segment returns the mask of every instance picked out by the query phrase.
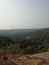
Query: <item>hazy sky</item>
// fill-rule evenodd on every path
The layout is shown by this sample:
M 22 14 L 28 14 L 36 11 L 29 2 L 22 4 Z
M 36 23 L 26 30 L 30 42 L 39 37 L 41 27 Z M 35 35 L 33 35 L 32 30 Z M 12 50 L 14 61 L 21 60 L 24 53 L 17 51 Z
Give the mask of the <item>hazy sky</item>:
M 45 27 L 49 27 L 49 0 L 0 0 L 0 29 L 10 29 L 17 28 L 15 29 L 26 28 L 30 28 L 28 29 L 33 28 L 38 28 Z

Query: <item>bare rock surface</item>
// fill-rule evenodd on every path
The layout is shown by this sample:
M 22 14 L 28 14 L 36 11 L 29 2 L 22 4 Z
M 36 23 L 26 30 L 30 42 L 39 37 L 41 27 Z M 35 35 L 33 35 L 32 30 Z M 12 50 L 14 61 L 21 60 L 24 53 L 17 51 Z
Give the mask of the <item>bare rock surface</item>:
M 1 62 L 0 60 L 0 65 L 18 65 L 8 60 L 2 60 Z
M 49 52 L 44 52 L 46 53 L 42 53 L 31 55 L 20 55 L 14 54 L 16 55 L 10 55 L 8 56 L 12 56 L 8 58 L 10 59 L 7 60 L 4 60 L 0 61 L 0 65 L 49 65 Z

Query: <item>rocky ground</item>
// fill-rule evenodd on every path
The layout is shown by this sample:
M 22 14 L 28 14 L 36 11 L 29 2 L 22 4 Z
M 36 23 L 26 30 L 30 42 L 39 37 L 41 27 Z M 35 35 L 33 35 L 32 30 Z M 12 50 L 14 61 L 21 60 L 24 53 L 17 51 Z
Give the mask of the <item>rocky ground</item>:
M 13 55 L 8 54 L 10 55 L 6 55 L 8 56 L 8 60 L 4 60 L 0 61 L 0 65 L 49 65 L 49 52 L 45 52 L 47 53 L 42 53 L 31 55 L 15 55 L 17 54 Z

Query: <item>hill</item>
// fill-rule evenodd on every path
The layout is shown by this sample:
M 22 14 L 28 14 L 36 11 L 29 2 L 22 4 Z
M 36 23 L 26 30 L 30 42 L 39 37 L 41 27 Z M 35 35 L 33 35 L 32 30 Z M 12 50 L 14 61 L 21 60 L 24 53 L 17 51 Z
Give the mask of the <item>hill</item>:
M 12 54 L 35 54 L 35 53 L 48 52 L 49 51 L 49 28 L 39 29 L 35 31 L 34 29 L 34 33 L 32 29 L 31 30 L 21 30 L 21 31 L 19 30 L 20 32 L 18 34 L 20 34 L 20 35 L 18 35 L 17 34 L 15 35 L 16 32 L 14 34 L 12 34 L 13 32 L 12 33 L 9 32 L 10 34 L 12 34 L 13 36 L 9 36 L 9 35 L 7 36 L 6 35 L 0 35 L 0 53 L 5 51 L 6 53 L 12 53 Z M 20 32 L 22 32 L 21 34 Z M 24 32 L 26 33 L 24 34 Z M 6 31 L 5 31 L 6 32 Z M 8 32 L 8 31 L 7 32 Z M 22 31 L 23 31 L 23 32 Z M 25 31 L 26 31 L 26 32 Z M 4 32 L 3 32 L 4 33 Z
M 32 29 L 30 30 L 25 30 L 27 29 L 23 30 L 17 30 L 19 31 L 14 30 L 14 33 L 12 29 L 12 32 L 10 29 L 10 33 L 8 30 L 2 30 L 2 33 L 0 30 L 0 57 L 3 58 L 3 60 L 0 60 L 0 65 L 49 65 L 49 28 L 46 28 L 42 29 L 38 29 L 33 31 Z M 9 59 L 5 60 L 4 59 L 4 58 L 8 57 L 7 58 Z
M 0 30 L 0 35 L 5 36 L 16 36 L 14 35 L 18 36 L 24 34 L 33 32 L 37 30 L 38 29 L 11 29 L 9 30 Z

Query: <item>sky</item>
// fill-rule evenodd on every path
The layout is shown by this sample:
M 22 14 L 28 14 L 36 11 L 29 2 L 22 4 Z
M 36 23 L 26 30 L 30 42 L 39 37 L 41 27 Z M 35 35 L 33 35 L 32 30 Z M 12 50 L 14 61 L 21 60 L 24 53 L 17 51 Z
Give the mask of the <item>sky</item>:
M 0 29 L 26 29 L 39 28 L 49 28 L 49 0 L 0 0 Z

